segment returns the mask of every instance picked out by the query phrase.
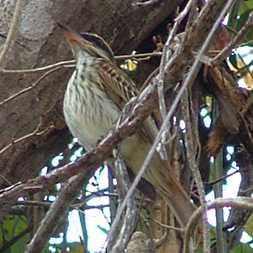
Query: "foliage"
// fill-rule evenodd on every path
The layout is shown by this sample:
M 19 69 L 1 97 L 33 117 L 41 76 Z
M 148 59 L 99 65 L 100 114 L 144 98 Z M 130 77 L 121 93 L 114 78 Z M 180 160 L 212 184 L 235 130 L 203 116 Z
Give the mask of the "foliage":
M 253 1 L 243 0 L 241 1 L 237 1 L 232 10 L 228 20 L 228 24 L 227 24 L 229 29 L 232 29 L 233 33 L 235 33 L 235 34 L 240 30 L 247 20 L 249 16 L 249 15 L 253 10 Z M 243 44 L 246 45 L 252 45 L 253 35 L 253 30 L 251 29 L 249 29 L 247 33 L 247 34 L 244 35 L 244 39 Z
M 232 251 L 231 249 L 231 253 L 252 253 L 252 247 L 251 247 L 248 245 L 242 244 L 238 244 Z
M 244 226 L 245 231 L 251 236 L 253 237 L 253 215 L 251 215 L 247 221 L 247 222 Z
M 1 251 L 12 253 L 17 253 L 24 252 L 25 248 L 26 245 L 29 239 L 28 227 L 28 223 L 27 218 L 23 215 L 8 215 L 3 218 L 3 220 L 0 225 L 0 251 L 3 252 Z M 14 243 L 10 243 L 8 248 L 7 249 L 8 242 L 10 242 L 15 238 L 17 239 L 12 242 Z M 28 231 L 24 234 L 22 233 L 26 231 Z

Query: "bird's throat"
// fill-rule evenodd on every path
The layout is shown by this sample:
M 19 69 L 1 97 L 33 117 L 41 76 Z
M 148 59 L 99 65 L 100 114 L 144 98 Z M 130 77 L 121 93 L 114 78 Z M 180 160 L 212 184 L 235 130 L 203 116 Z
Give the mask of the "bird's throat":
M 83 81 L 89 75 L 89 71 L 93 71 L 92 67 L 91 66 L 95 64 L 96 58 L 95 58 L 91 56 L 87 53 L 84 51 L 79 50 L 77 54 L 76 61 L 77 61 L 76 65 L 75 74 L 77 79 L 81 78 Z

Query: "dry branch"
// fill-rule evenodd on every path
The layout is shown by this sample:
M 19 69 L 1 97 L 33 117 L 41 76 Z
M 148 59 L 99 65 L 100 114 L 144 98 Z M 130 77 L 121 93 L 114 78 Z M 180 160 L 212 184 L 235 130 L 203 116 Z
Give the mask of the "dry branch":
M 107 240 L 108 241 L 107 248 L 108 251 L 114 253 L 123 252 L 127 247 L 130 238 L 136 226 L 138 215 L 137 202 L 136 204 L 135 195 L 132 195 L 128 201 L 124 217 L 122 217 L 122 221 L 118 227 L 114 227 L 116 230 L 110 229 L 110 231 Z M 117 187 L 121 204 L 127 193 L 130 187 L 130 181 L 126 166 L 123 160 L 121 159 L 120 154 L 116 154 L 115 169 L 115 176 L 117 180 Z
M 68 181 L 60 191 L 56 201 L 52 205 L 40 224 L 40 225 L 34 236 L 28 245 L 25 253 L 32 253 L 41 252 L 46 243 L 50 237 L 50 236 L 54 231 L 61 219 L 65 218 L 68 212 L 70 206 L 75 196 L 80 192 L 76 189 L 80 189 L 82 187 L 86 174 L 80 174 L 73 177 L 68 180 Z
M 41 125 L 41 123 L 40 123 L 33 132 L 26 135 L 20 138 L 16 139 L 15 139 L 3 148 L 0 151 L 0 155 L 2 155 L 8 150 L 15 145 L 21 142 L 24 142 L 31 138 L 38 136 L 44 135 L 46 133 L 54 128 L 54 125 L 51 125 L 47 128 L 42 130 L 40 129 Z

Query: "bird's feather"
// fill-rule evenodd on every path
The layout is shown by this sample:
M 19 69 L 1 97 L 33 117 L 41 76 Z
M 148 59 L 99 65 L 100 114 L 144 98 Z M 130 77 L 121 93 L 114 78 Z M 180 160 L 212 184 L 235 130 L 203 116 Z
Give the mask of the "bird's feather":
M 129 102 L 130 99 L 139 95 L 139 92 L 134 82 L 130 79 L 126 73 L 117 66 L 114 62 L 110 62 L 106 60 L 101 59 L 99 65 L 100 69 L 99 74 L 100 72 L 101 83 L 106 84 L 105 92 L 107 93 L 108 97 L 114 101 L 114 102 L 120 108 L 121 112 L 128 101 Z M 152 142 L 157 133 L 157 129 L 153 121 L 150 116 L 143 124 L 142 128 L 137 131 L 144 137 L 147 138 Z

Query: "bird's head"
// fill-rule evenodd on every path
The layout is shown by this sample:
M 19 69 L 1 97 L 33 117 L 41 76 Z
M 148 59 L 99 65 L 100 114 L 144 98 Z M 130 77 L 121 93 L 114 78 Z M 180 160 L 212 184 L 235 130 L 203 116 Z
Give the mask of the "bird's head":
M 96 58 L 101 58 L 109 60 L 112 60 L 114 56 L 112 51 L 110 47 L 105 41 L 103 38 L 95 34 L 91 33 L 87 33 L 87 32 L 79 34 L 73 31 L 67 27 L 60 24 L 58 24 L 63 30 L 64 31 L 64 35 L 67 41 L 70 46 L 75 57 L 78 57 L 80 51 L 83 51 L 90 56 Z

